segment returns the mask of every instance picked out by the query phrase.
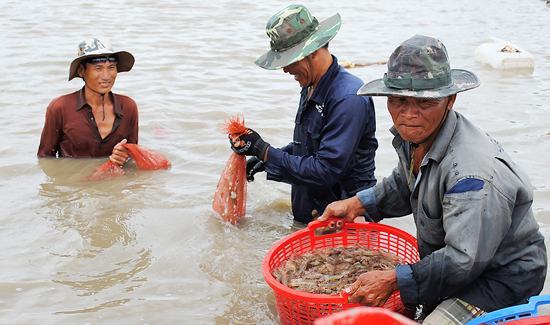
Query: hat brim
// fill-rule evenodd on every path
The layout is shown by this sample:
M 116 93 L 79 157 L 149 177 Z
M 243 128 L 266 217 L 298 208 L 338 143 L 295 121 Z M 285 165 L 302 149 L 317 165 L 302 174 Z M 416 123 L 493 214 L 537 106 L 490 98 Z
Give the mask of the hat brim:
M 336 14 L 319 23 L 316 31 L 303 41 L 288 49 L 283 51 L 276 51 L 270 50 L 258 58 L 254 63 L 265 69 L 273 70 L 282 68 L 300 60 L 319 49 L 332 40 L 339 30 L 341 25 L 341 18 L 339 14 Z
M 126 72 L 131 70 L 134 64 L 135 60 L 134 56 L 130 53 L 125 51 L 114 52 L 108 51 L 97 51 L 92 54 L 82 56 L 77 58 L 73 60 L 70 66 L 69 77 L 69 81 L 78 76 L 78 68 L 81 63 L 86 60 L 92 58 L 96 57 L 100 57 L 108 55 L 117 57 L 117 72 Z
M 370 82 L 364 85 L 358 90 L 357 94 L 364 96 L 398 96 L 424 98 L 438 98 L 445 97 L 464 91 L 478 87 L 480 84 L 479 80 L 476 75 L 469 71 L 458 69 L 451 69 L 451 77 L 452 81 L 451 85 L 444 87 L 435 89 L 423 90 L 416 90 L 392 88 L 386 87 L 383 79 L 378 79 Z

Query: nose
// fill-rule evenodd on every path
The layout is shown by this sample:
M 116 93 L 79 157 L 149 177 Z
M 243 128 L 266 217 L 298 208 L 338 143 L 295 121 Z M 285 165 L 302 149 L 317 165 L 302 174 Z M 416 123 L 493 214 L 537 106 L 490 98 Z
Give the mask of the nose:
M 403 102 L 400 108 L 402 114 L 406 116 L 417 116 L 419 112 L 420 108 L 419 108 L 414 100 L 409 99 L 408 98 L 404 104 Z
M 414 104 L 409 104 L 404 106 L 401 111 L 401 112 L 403 115 L 413 117 L 418 116 L 419 112 L 419 108 L 413 103 Z
M 110 73 L 106 70 L 108 69 L 101 69 L 100 72 L 100 77 L 103 79 L 108 78 L 109 74 Z

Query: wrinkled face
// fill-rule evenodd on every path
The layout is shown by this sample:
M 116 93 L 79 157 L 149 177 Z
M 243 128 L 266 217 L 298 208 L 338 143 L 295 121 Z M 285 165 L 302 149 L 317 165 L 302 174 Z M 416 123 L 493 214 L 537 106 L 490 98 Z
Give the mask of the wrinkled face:
M 293 75 L 295 80 L 299 83 L 301 87 L 305 87 L 311 85 L 313 81 L 313 67 L 309 56 L 292 64 L 283 68 L 283 72 Z
M 117 66 L 116 62 L 106 61 L 101 62 L 89 62 L 79 68 L 80 76 L 85 80 L 86 87 L 98 93 L 105 94 L 111 91 L 117 76 Z
M 414 143 L 422 143 L 426 140 L 439 129 L 447 109 L 451 109 L 457 95 L 447 97 L 434 99 L 428 99 L 408 97 L 392 96 L 388 97 L 387 102 L 388 109 L 393 121 L 395 127 L 398 131 L 401 137 L 406 141 Z

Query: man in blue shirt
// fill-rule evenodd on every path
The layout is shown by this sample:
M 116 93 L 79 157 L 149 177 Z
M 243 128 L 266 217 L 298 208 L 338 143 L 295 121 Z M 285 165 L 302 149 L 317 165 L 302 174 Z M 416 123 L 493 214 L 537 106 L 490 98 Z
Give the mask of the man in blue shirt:
M 293 142 L 280 149 L 272 147 L 253 130 L 231 141 L 232 148 L 237 153 L 252 156 L 247 162 L 247 179 L 252 180 L 256 172 L 266 170 L 268 179 L 292 184 L 292 209 L 295 220 L 306 223 L 312 220 L 312 210 L 323 212 L 327 204 L 335 200 L 351 197 L 359 191 L 375 185 L 375 151 L 378 145 L 375 136 L 375 119 L 374 106 L 371 98 L 355 95 L 363 82 L 340 67 L 336 58 L 328 51 L 328 42 L 338 33 L 341 23 L 339 13 L 319 23 L 303 5 L 291 5 L 274 15 L 267 23 L 266 29 L 271 41 L 271 49 L 257 60 L 256 64 L 265 69 L 280 69 L 292 75 L 302 88 L 298 111 L 296 115 Z

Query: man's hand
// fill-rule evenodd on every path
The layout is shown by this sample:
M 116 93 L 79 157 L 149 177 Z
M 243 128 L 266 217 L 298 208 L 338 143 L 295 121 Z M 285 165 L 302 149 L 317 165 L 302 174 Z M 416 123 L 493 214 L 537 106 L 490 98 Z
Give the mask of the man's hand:
M 251 129 L 249 129 L 246 133 L 241 135 L 235 139 L 230 138 L 230 142 L 232 150 L 238 154 L 243 155 L 251 156 L 255 156 L 259 159 L 263 161 L 265 157 L 267 149 L 268 149 L 270 143 L 265 142 L 258 133 Z
M 356 195 L 352 197 L 344 200 L 338 201 L 333 202 L 328 205 L 321 216 L 318 220 L 320 221 L 324 221 L 331 217 L 338 217 L 343 218 L 347 221 L 351 222 L 358 216 L 364 215 L 365 211 L 360 201 Z
M 368 306 L 379 307 L 383 305 L 394 291 L 398 289 L 397 282 L 397 278 L 395 270 L 386 270 L 384 271 L 372 271 L 361 274 L 358 278 L 347 291 L 350 296 L 348 301 L 351 303 L 357 303 Z
M 265 171 L 265 167 L 264 162 L 259 159 L 255 157 L 252 157 L 247 160 L 246 165 L 246 176 L 247 180 L 251 182 L 254 181 L 254 174 Z
M 128 159 L 128 152 L 126 148 L 122 145 L 127 143 L 127 139 L 123 139 L 123 140 L 116 144 L 113 149 L 112 153 L 109 157 L 110 160 L 114 163 L 120 166 L 123 166 Z

